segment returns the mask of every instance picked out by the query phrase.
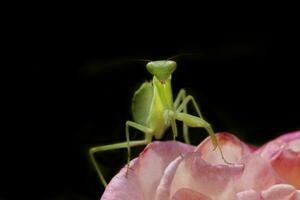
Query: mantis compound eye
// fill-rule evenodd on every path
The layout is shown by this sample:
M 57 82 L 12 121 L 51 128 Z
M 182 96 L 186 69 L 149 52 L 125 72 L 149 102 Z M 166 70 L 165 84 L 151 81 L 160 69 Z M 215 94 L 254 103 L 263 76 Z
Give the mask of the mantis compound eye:
M 177 66 L 176 62 L 175 61 L 167 60 L 163 60 L 159 61 L 156 61 L 148 62 L 146 66 L 147 70 L 154 76 L 158 78 L 161 82 L 163 82 L 170 77 L 170 76 L 175 70 Z

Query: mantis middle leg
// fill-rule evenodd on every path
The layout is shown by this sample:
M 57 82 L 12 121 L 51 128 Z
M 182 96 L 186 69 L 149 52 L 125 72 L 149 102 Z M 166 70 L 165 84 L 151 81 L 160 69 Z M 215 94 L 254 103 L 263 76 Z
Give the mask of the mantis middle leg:
M 105 151 L 123 148 L 127 148 L 128 152 L 127 166 L 128 165 L 129 167 L 130 156 L 130 152 L 131 154 L 130 148 L 136 146 L 145 145 L 151 142 L 152 138 L 152 131 L 151 129 L 137 123 L 131 121 L 127 121 L 125 130 L 126 134 L 126 142 L 116 143 L 115 144 L 99 146 L 90 148 L 89 151 L 90 158 L 95 168 L 100 179 L 100 180 L 105 187 L 107 186 L 107 183 L 98 165 L 94 156 L 95 153 Z M 130 141 L 129 134 L 129 127 L 131 127 L 135 128 L 139 130 L 145 134 L 145 139 L 143 140 Z
M 214 147 L 214 151 L 217 147 L 219 149 L 221 156 L 224 162 L 228 164 L 232 164 L 226 160 L 221 149 L 219 145 L 216 137 L 212 128 L 211 129 L 211 125 L 203 119 L 199 117 L 194 116 L 186 113 L 177 113 L 179 112 L 174 113 L 173 111 L 169 111 L 169 114 L 172 118 L 174 115 L 176 119 L 180 121 L 184 122 L 190 127 L 198 127 L 205 128 L 209 134 L 211 139 L 211 141 Z

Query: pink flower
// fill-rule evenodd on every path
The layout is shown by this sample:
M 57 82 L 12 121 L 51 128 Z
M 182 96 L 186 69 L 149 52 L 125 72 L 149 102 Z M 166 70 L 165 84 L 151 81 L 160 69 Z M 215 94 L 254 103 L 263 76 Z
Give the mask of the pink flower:
M 300 131 L 286 134 L 275 139 L 269 142 L 257 151 L 262 157 L 268 160 L 271 164 L 273 168 L 277 173 L 282 178 L 288 183 L 294 186 L 298 189 L 300 189 Z
M 268 144 L 261 149 L 256 150 L 251 146 L 247 145 L 231 134 L 223 133 L 217 135 L 218 140 L 226 159 L 233 164 L 229 165 L 224 163 L 218 150 L 212 151 L 213 147 L 209 139 L 204 140 L 198 147 L 195 147 L 177 142 L 170 141 L 166 142 L 154 142 L 148 145 L 138 158 L 134 159 L 130 164 L 130 168 L 126 177 L 126 173 L 127 167 L 125 167 L 113 178 L 107 187 L 101 199 L 104 200 L 278 200 L 300 200 L 300 191 L 295 189 L 296 185 L 289 184 L 273 165 L 272 161 L 274 154 L 270 155 L 265 152 L 275 152 L 271 150 L 267 151 Z M 295 151 L 293 140 L 294 136 L 289 139 L 281 139 L 291 146 Z

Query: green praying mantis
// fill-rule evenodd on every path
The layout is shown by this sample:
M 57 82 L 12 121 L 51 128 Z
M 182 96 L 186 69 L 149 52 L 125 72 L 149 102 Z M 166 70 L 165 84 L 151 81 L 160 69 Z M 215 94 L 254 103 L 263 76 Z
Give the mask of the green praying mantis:
M 103 185 L 106 187 L 107 183 L 95 159 L 95 153 L 122 148 L 127 148 L 128 154 L 127 164 L 129 169 L 130 156 L 131 154 L 131 147 L 148 144 L 152 142 L 153 137 L 158 140 L 162 138 L 166 130 L 171 127 L 173 134 L 173 139 L 175 140 L 178 134 L 176 120 L 183 122 L 183 138 L 186 143 L 190 144 L 188 129 L 188 127 L 195 127 L 204 128 L 209 134 L 214 150 L 218 147 L 223 160 L 227 163 L 219 146 L 213 130 L 210 124 L 206 121 L 205 121 L 193 96 L 187 95 L 185 90 L 181 89 L 173 102 L 173 99 L 171 81 L 172 74 L 175 70 L 177 66 L 176 62 L 171 60 L 162 60 L 158 61 L 152 61 L 147 63 L 146 68 L 153 76 L 152 82 L 144 82 L 134 94 L 132 101 L 132 113 L 134 121 L 126 121 L 125 128 L 126 142 L 117 143 L 113 144 L 94 147 L 89 149 L 89 155 Z M 144 133 L 144 139 L 140 140 L 130 141 L 129 127 L 134 128 Z M 187 110 L 187 106 L 190 101 L 199 116 L 188 114 Z

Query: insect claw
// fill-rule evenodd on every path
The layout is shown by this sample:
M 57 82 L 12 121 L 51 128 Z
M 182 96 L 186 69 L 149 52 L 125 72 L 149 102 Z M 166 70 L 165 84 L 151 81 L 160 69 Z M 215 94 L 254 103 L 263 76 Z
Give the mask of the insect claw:
M 126 170 L 125 177 L 126 179 L 128 176 L 129 169 L 130 171 L 131 169 L 129 165 L 128 163 Z
M 184 158 L 184 154 L 180 153 L 179 154 L 182 159 Z

